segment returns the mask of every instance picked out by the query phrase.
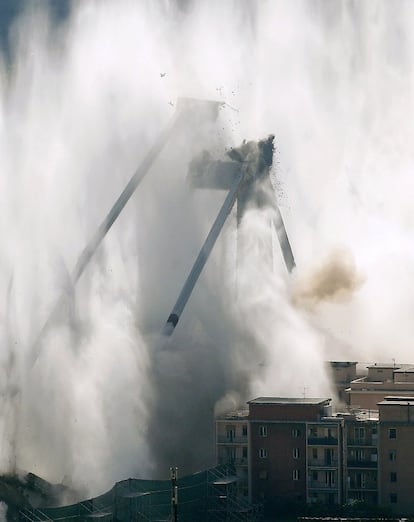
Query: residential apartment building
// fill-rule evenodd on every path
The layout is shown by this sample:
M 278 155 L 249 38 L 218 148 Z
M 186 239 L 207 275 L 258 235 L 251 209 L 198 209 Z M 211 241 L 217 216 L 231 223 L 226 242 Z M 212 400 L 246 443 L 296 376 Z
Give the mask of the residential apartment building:
M 346 481 L 344 499 L 346 504 L 354 501 L 362 501 L 374 505 L 378 503 L 378 447 L 379 443 L 378 434 L 378 411 L 373 411 L 359 410 L 350 415 L 338 414 L 344 418 L 344 434 L 345 446 L 344 456 L 342 464 L 344 476 Z
M 254 501 L 263 502 L 269 506 L 290 503 L 346 504 L 361 500 L 368 504 L 386 506 L 396 514 L 408 515 L 414 513 L 414 498 L 411 492 L 414 476 L 414 397 L 402 397 L 390 396 L 379 402 L 376 410 L 355 409 L 347 412 L 332 414 L 331 399 L 261 397 L 248 402 L 249 410 L 217 419 L 217 452 L 219 463 L 234 462 L 242 485 L 240 491 Z
M 290 502 L 305 502 L 307 498 L 307 422 L 316 422 L 323 416 L 330 413 L 330 399 L 301 399 L 262 397 L 249 402 L 249 445 L 250 449 L 248 474 L 249 480 L 249 490 L 252 499 L 274 504 Z
M 378 409 L 378 403 L 383 400 L 386 396 L 414 396 L 414 366 L 410 364 L 400 364 L 392 363 L 390 364 L 375 364 L 367 366 L 368 374 L 361 378 L 353 380 L 345 391 L 348 396 L 347 402 L 350 406 L 368 409 Z
M 248 497 L 248 418 L 249 410 L 239 410 L 241 411 L 231 412 L 225 415 L 217 417 L 216 422 L 216 458 L 218 464 L 230 464 L 234 466 L 238 479 L 238 495 L 244 497 Z
M 380 417 L 379 428 L 380 447 L 379 458 L 379 468 L 380 472 L 379 491 L 380 503 L 388 507 L 396 514 L 410 515 L 414 514 L 414 497 L 413 492 L 414 480 L 414 397 L 388 397 L 378 404 Z

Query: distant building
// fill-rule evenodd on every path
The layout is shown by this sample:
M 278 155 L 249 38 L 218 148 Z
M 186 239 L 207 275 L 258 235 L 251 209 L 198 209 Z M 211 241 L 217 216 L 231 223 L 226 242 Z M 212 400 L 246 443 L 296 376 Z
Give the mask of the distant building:
M 368 366 L 368 376 L 353 380 L 346 392 L 349 398 L 347 402 L 350 406 L 368 409 L 378 409 L 377 404 L 387 396 L 414 396 L 414 366 L 410 364 L 392 364 L 374 364 Z
M 335 385 L 337 393 L 337 398 L 342 404 L 347 404 L 349 399 L 349 395 L 345 391 L 349 388 L 352 381 L 356 380 L 357 376 L 357 362 L 341 361 L 330 361 L 327 363 L 327 368 L 331 376 L 334 385 Z

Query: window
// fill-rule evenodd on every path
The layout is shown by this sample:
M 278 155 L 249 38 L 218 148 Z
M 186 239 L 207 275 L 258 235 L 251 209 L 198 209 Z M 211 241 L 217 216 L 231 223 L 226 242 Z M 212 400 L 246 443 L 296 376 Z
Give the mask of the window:
M 247 425 L 243 425 L 242 428 L 242 436 L 245 437 L 247 436 Z
M 316 427 L 312 427 L 310 428 L 309 429 L 309 437 L 316 438 L 318 435 L 317 429 Z
M 227 447 L 225 448 L 226 458 L 226 462 L 230 464 L 232 464 L 235 462 L 236 454 L 236 448 L 234 447 Z
M 327 487 L 331 487 L 335 486 L 335 473 L 332 471 L 326 471 L 325 474 L 325 484 Z
M 389 460 L 392 461 L 396 461 L 397 453 L 398 452 L 394 449 L 390 449 L 389 452 Z
M 358 443 L 363 443 L 365 440 L 365 428 L 363 427 L 355 427 L 354 432 L 355 438 L 355 442 Z
M 357 472 L 355 475 L 355 483 L 357 488 L 359 488 L 364 489 L 366 486 L 366 476 L 364 472 Z
M 312 471 L 312 473 L 311 477 L 312 481 L 317 482 L 318 480 L 318 471 Z
M 259 451 L 259 457 L 262 458 L 267 458 L 267 449 L 263 448 L 260 448 Z
M 389 436 L 389 439 L 396 439 L 397 437 L 397 432 L 396 428 L 389 428 L 388 432 Z
M 313 459 L 317 459 L 318 457 L 318 452 L 317 448 L 313 448 L 312 451 L 312 457 Z
M 245 445 L 242 449 L 242 456 L 243 458 L 247 458 L 248 454 L 248 450 L 246 446 Z
M 300 430 L 295 428 L 296 429 L 292 429 L 292 435 L 294 438 L 298 438 L 300 435 Z
M 325 465 L 331 466 L 333 464 L 335 455 L 334 449 L 330 448 L 324 450 L 325 461 Z
M 390 482 L 397 482 L 397 473 L 395 472 L 390 472 Z
M 395 493 L 391 493 L 389 499 L 390 497 L 390 503 L 395 503 L 393 504 L 397 503 L 398 497 L 397 499 L 397 494 Z
M 267 437 L 267 426 L 263 425 L 262 425 L 260 426 L 259 427 L 259 435 L 262 437 Z
M 298 481 L 300 477 L 300 473 L 298 469 L 294 469 L 292 475 L 294 481 Z
M 267 470 L 260 470 L 259 473 L 259 479 L 264 480 L 268 479 L 268 474 Z
M 293 458 L 295 459 L 299 459 L 300 453 L 299 448 L 293 448 Z
M 226 436 L 229 441 L 233 441 L 235 437 L 235 434 L 236 430 L 235 426 L 231 426 L 230 425 L 226 426 Z
M 365 451 L 362 449 L 357 449 L 355 452 L 355 460 L 361 462 L 365 460 Z

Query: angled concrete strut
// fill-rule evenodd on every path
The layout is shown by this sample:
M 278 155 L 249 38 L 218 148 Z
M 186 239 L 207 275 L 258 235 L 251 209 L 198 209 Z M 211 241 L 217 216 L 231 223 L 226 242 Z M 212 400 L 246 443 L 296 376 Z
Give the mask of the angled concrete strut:
M 81 253 L 71 274 L 70 282 L 73 288 L 83 273 L 106 235 L 151 167 L 171 136 L 178 130 L 185 117 L 186 122 L 198 123 L 216 119 L 222 102 L 206 100 L 200 100 L 189 98 L 180 98 L 177 102 L 177 107 L 174 115 L 166 127 L 160 134 L 155 142 L 144 158 L 141 163 L 88 243 Z M 50 327 L 58 320 L 68 298 L 63 293 L 56 303 L 38 335 L 32 349 L 30 364 L 32 366 L 37 362 L 41 349 L 41 340 Z

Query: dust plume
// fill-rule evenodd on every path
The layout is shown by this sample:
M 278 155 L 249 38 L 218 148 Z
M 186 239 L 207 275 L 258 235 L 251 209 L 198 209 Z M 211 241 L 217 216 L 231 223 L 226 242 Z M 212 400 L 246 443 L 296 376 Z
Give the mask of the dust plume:
M 363 278 L 358 272 L 351 252 L 341 249 L 335 249 L 310 273 L 305 275 L 303 273 L 296 282 L 293 290 L 292 297 L 293 302 L 296 306 L 311 307 L 323 301 L 341 303 L 352 298 L 353 293 L 359 289 L 363 283 Z

